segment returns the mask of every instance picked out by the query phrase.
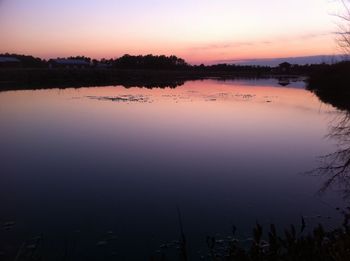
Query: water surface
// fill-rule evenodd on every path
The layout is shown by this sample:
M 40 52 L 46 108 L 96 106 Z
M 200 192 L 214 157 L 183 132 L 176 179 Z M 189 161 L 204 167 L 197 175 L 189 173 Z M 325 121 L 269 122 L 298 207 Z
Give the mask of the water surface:
M 55 249 L 58 257 L 67 249 L 71 257 L 83 257 L 87 260 L 99 256 L 131 259 L 149 256 L 157 251 L 162 243 L 178 239 L 180 234 L 176 208 L 180 209 L 192 256 L 202 255 L 196 251 L 205 249 L 205 235 L 230 234 L 232 225 L 237 225 L 239 238 L 250 238 L 250 230 L 257 220 L 264 225 L 275 223 L 281 227 L 299 222 L 302 214 L 310 226 L 321 222 L 331 227 L 338 219 L 335 209 L 342 202 L 335 190 L 321 196 L 317 193 L 324 179 L 302 174 L 319 166 L 318 157 L 336 150 L 335 141 L 326 138 L 331 121 L 339 114 L 336 109 L 319 101 L 313 94 L 305 90 L 301 81 L 285 87 L 279 86 L 276 80 L 222 81 L 206 80 L 188 82 L 177 88 L 152 89 L 115 86 L 94 88 L 9 91 L 0 93 L 0 121 L 1 125 L 0 148 L 0 164 L 1 222 L 16 221 L 15 226 L 1 236 L 9 252 L 18 248 L 23 241 L 39 234 L 45 235 L 46 249 Z

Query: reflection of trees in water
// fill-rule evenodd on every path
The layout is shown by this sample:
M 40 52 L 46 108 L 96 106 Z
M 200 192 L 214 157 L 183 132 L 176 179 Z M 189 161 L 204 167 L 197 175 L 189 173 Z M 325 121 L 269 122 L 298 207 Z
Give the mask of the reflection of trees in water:
M 321 192 L 325 191 L 329 188 L 333 186 L 338 186 L 344 194 L 345 198 L 350 196 L 350 112 L 345 112 L 340 115 L 340 118 L 338 118 L 334 121 L 335 123 L 331 128 L 328 137 L 335 140 L 337 143 L 338 149 L 337 151 L 322 157 L 322 162 L 321 166 L 314 171 L 316 173 L 326 177 L 326 181 L 322 187 Z

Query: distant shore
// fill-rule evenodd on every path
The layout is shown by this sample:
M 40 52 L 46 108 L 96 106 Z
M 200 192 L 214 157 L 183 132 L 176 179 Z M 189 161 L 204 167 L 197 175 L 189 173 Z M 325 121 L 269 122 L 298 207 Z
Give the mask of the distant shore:
M 143 87 L 176 87 L 182 85 L 186 81 L 214 78 L 219 79 L 256 78 L 276 78 L 305 76 L 321 68 L 329 66 L 326 64 L 313 64 L 301 65 L 284 62 L 275 67 L 251 65 L 241 65 L 224 63 L 208 65 L 192 65 L 188 63 L 183 59 L 173 55 L 169 56 L 161 55 L 132 55 L 126 54 L 120 57 L 112 59 L 104 59 L 96 60 L 89 57 L 79 56 L 44 60 L 40 58 L 26 55 L 4 53 L 6 54 L 0 54 L 0 90 L 53 88 L 82 87 L 116 85 Z

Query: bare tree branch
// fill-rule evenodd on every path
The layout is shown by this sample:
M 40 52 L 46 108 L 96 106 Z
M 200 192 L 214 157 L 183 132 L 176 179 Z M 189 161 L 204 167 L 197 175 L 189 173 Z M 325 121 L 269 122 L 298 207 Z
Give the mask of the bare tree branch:
M 350 112 L 343 112 L 342 117 L 336 119 L 335 125 L 330 128 L 330 133 L 326 136 L 336 140 L 339 148 L 336 152 L 325 155 L 320 158 L 322 161 L 321 166 L 310 172 L 309 174 L 320 175 L 326 177 L 326 180 L 319 192 L 325 192 L 329 188 L 335 185 L 343 189 L 344 196 L 349 197 L 350 195 L 350 128 Z
M 341 23 L 338 26 L 339 31 L 335 34 L 337 34 L 337 39 L 336 39 L 340 48 L 344 51 L 346 55 L 350 55 L 350 1 L 348 0 L 340 0 L 342 6 L 344 11 L 342 14 L 336 14 L 335 16 L 339 18 Z

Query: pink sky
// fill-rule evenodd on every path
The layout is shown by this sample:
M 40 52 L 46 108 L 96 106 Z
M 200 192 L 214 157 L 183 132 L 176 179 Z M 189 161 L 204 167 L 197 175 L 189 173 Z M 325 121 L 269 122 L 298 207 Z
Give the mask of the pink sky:
M 136 0 L 125 1 L 99 0 L 63 0 L 57 1 L 35 0 L 0 0 L 0 52 L 22 53 L 47 58 L 75 55 L 84 55 L 96 58 L 108 58 L 121 56 L 126 53 L 133 54 L 174 54 L 184 58 L 191 63 L 208 63 L 221 60 L 288 57 L 292 56 L 329 55 L 339 53 L 332 33 L 336 30 L 336 18 L 331 15 L 337 8 L 333 0 L 287 0 L 283 1 L 273 0 L 253 0 L 249 1 L 237 0 L 179 0 L 175 1 L 165 0 L 150 0 L 146 1 Z

